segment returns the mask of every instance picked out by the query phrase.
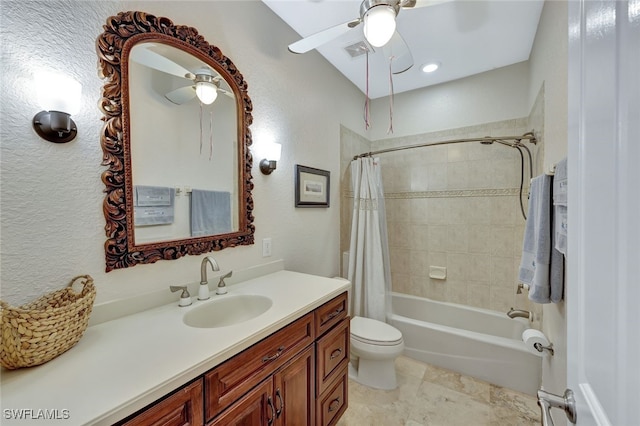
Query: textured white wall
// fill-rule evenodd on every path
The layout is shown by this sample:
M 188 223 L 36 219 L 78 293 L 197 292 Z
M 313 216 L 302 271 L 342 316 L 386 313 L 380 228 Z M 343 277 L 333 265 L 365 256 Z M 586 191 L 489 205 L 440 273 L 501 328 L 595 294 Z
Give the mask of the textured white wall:
M 170 18 L 175 23 L 196 27 L 204 37 L 232 59 L 247 81 L 254 108 L 252 131 L 255 142 L 270 138 L 283 144 L 283 154 L 277 170 L 270 176 L 263 176 L 253 162 L 256 244 L 212 253 L 223 269 L 239 269 L 282 257 L 288 269 L 329 276 L 339 274 L 339 144 L 341 123 L 354 130 L 362 129 L 361 116 L 362 94 L 315 52 L 293 56 L 285 48 L 297 35 L 259 1 L 226 1 L 204 2 L 169 1 L 155 2 L 1 1 L 2 22 L 2 100 L 0 104 L 1 168 L 0 250 L 1 298 L 14 304 L 31 300 L 49 291 L 63 287 L 73 275 L 90 273 L 97 283 L 98 303 L 142 294 L 177 284 L 198 281 L 201 255 L 104 273 L 104 217 L 102 211 L 103 189 L 100 143 L 101 115 L 97 107 L 102 84 L 97 75 L 97 58 L 94 45 L 106 18 L 124 10 L 140 10 Z M 82 111 L 74 117 L 79 129 L 79 136 L 71 143 L 59 145 L 41 140 L 31 128 L 32 116 L 41 109 L 35 104 L 31 75 L 40 68 L 64 71 L 83 83 Z M 332 171 L 331 209 L 294 209 L 294 167 L 297 163 Z M 273 258 L 262 259 L 261 239 L 273 237 Z

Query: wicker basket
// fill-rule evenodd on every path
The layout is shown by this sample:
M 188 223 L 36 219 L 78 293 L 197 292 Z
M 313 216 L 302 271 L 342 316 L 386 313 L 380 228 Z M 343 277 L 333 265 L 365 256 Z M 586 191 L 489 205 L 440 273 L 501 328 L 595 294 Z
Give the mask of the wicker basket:
M 68 350 L 77 343 L 86 329 L 95 298 L 96 292 L 93 280 L 88 274 L 73 278 L 66 288 L 53 292 L 42 297 L 33 302 L 17 307 L 12 307 L 0 300 L 0 364 L 9 369 L 14 369 L 39 365 L 47 362 Z M 77 279 L 83 286 L 81 293 L 76 293 L 72 288 Z

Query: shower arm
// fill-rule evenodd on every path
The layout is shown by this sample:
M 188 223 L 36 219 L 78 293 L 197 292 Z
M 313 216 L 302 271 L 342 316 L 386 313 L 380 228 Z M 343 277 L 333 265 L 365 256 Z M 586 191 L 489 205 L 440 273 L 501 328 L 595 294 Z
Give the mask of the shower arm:
M 530 168 L 532 166 L 531 153 L 522 142 L 524 140 L 537 145 L 537 140 L 533 131 L 517 136 L 490 137 L 457 139 L 435 142 L 397 147 L 390 148 L 363 153 L 353 157 L 354 161 L 359 158 L 370 157 L 379 154 L 418 148 L 451 144 L 462 143 L 479 142 L 485 144 L 490 144 L 497 142 L 503 145 L 508 146 L 513 148 L 518 147 L 525 147 L 529 155 Z

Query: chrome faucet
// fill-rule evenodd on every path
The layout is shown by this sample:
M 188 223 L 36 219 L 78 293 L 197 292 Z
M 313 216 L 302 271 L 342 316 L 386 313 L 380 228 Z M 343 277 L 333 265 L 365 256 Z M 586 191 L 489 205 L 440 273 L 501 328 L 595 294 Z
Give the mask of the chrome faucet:
M 519 317 L 526 318 L 530 320 L 533 320 L 531 312 L 524 310 L 516 310 L 512 308 L 507 312 L 507 316 L 510 318 L 514 318 Z
M 537 391 L 538 403 L 541 409 L 541 418 L 543 426 L 553 426 L 554 424 L 553 419 L 550 414 L 550 409 L 553 407 L 563 409 L 567 418 L 572 424 L 575 424 L 577 420 L 577 410 L 576 403 L 573 391 L 569 389 L 565 390 L 564 395 L 561 396 L 549 393 L 541 389 Z
M 215 260 L 211 257 L 207 256 L 202 260 L 201 267 L 201 279 L 200 283 L 198 299 L 201 300 L 205 300 L 209 299 L 209 290 L 207 276 L 207 263 L 211 264 L 212 271 L 218 271 L 220 270 L 219 266 Z

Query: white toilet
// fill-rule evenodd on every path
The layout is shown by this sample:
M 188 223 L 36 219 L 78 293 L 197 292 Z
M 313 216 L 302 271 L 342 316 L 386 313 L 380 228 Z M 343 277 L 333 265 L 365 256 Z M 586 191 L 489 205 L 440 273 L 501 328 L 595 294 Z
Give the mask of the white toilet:
M 395 389 L 397 384 L 394 360 L 404 351 L 404 344 L 402 333 L 394 327 L 381 321 L 353 315 L 350 321 L 350 341 L 351 361 L 349 365 L 349 377 L 354 381 L 373 388 L 388 390 Z M 345 251 L 342 255 L 343 259 L 342 279 L 346 279 L 348 274 L 349 252 Z M 352 315 L 350 305 L 349 312 Z
M 395 367 L 394 360 L 404 351 L 404 342 L 401 332 L 392 326 L 383 322 L 367 318 L 355 316 L 350 320 L 350 338 L 352 361 L 349 366 L 349 377 L 359 383 L 373 388 L 389 390 L 397 387 Z

